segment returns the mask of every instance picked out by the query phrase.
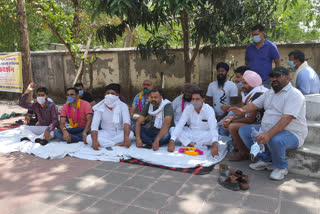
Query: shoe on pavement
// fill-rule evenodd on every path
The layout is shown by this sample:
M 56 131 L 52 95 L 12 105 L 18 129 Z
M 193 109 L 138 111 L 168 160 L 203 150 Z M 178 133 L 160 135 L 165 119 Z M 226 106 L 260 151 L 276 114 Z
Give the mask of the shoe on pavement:
M 277 168 L 275 168 L 270 175 L 270 178 L 274 180 L 280 180 L 284 179 L 284 176 L 288 174 L 288 172 L 287 168 L 283 169 Z
M 270 162 L 264 162 L 260 160 L 258 162 L 251 164 L 249 164 L 249 166 L 251 169 L 260 171 L 261 170 L 273 170 L 274 168 L 272 167 L 272 163 Z

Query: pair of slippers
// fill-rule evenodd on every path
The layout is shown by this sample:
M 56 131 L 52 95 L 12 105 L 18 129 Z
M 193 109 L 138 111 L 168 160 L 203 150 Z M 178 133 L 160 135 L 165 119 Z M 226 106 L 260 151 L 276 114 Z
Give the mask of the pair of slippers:
M 247 175 L 243 174 L 243 172 L 239 170 L 235 170 L 231 169 L 228 165 L 222 164 L 220 164 L 220 173 L 219 180 L 218 180 L 220 184 L 221 185 L 226 188 L 236 191 L 243 190 L 248 190 L 249 188 L 249 180 Z

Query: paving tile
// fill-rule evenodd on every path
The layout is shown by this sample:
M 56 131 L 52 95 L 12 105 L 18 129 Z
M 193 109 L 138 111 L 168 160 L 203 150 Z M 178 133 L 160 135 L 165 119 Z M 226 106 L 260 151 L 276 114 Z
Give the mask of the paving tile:
M 90 180 L 96 180 L 104 176 L 110 172 L 108 171 L 92 168 L 90 169 L 84 173 L 76 177 L 83 179 Z
M 76 194 L 72 196 L 72 197 L 65 200 L 58 204 L 57 207 L 61 208 L 62 209 L 71 211 L 75 212 L 79 212 L 89 207 L 95 202 L 97 201 L 97 199 L 92 197 Z
M 94 181 L 90 180 L 78 179 L 72 178 L 63 184 L 59 185 L 54 188 L 54 190 L 62 190 L 66 191 L 77 192 L 81 190 L 89 187 L 90 186 L 94 185 Z
M 187 185 L 185 185 L 177 192 L 177 196 L 178 196 L 182 198 L 186 198 L 196 200 L 206 200 L 208 199 L 210 194 L 213 190 L 213 188 L 191 184 Z
M 78 214 L 77 212 L 73 212 L 71 211 L 65 210 L 55 207 L 53 208 L 52 208 L 46 211 L 44 214 Z
M 83 214 L 115 214 L 121 212 L 119 211 L 125 207 L 125 205 L 121 205 L 117 203 L 109 201 L 102 200 L 80 213 Z
M 144 209 L 138 207 L 130 206 L 122 212 L 120 213 L 123 214 L 156 214 L 156 211 Z
M 166 173 L 162 175 L 161 174 L 160 179 L 165 180 L 167 179 L 173 182 L 182 183 L 183 183 L 192 175 L 189 173 L 178 172 L 176 171 L 169 170 L 165 172 Z
M 280 212 L 282 214 L 291 214 L 295 213 L 308 214 L 317 214 L 319 213 L 317 209 L 314 207 L 307 206 L 302 204 L 294 203 L 295 202 L 283 201 L 282 199 L 281 203 Z
M 102 163 L 94 167 L 98 169 L 108 170 L 112 170 L 120 166 L 120 163 L 118 162 L 102 162 Z
M 201 185 L 212 186 L 210 187 L 216 186 L 217 182 L 217 177 L 212 175 L 213 174 L 207 174 L 205 175 L 192 175 L 192 176 L 189 181 L 188 179 L 188 185 L 189 183 L 192 184 L 196 184 Z
M 238 192 L 226 189 L 216 188 L 213 192 L 213 194 L 209 197 L 208 202 L 209 203 L 213 202 L 219 204 L 231 205 L 234 207 L 240 207 L 242 201 L 245 195 L 242 192 L 238 191 Z
M 43 213 L 48 210 L 52 208 L 52 206 L 39 202 L 35 201 L 31 201 L 27 203 L 26 203 L 12 211 L 11 214 L 38 214 Z
M 271 213 L 262 211 L 255 210 L 241 209 L 239 213 L 237 214 L 273 214 L 275 213 Z
M 168 198 L 168 197 L 161 194 L 154 193 L 150 192 L 146 192 L 142 195 L 131 204 L 139 207 L 155 209 L 160 209 L 166 202 Z
M 194 200 L 176 197 L 173 197 L 168 201 L 164 207 L 159 210 L 159 214 L 192 214 L 196 213 L 200 211 L 204 204 L 204 201 L 200 200 Z
M 224 214 L 238 214 L 240 210 L 241 209 L 236 207 L 230 206 L 225 206 L 220 204 L 212 203 L 205 203 L 203 207 L 201 209 L 199 213 L 200 214 L 211 214 L 215 213 Z
M 173 196 L 175 196 L 177 191 L 181 188 L 182 184 L 177 183 L 165 180 L 157 180 L 151 187 L 150 191 L 152 191 L 167 194 Z
M 111 173 L 101 178 L 104 181 L 108 183 L 115 184 L 120 184 L 124 182 L 129 179 L 130 175 L 124 173 L 116 172 L 112 171 Z
M 283 186 L 285 187 L 281 187 L 281 199 L 284 199 L 288 201 L 292 201 L 298 203 L 304 204 L 305 205 L 314 206 L 315 204 L 319 204 L 320 202 L 319 198 L 317 198 L 317 193 L 312 191 L 299 188 L 295 186 Z
M 251 209 L 255 210 L 268 212 L 273 213 L 275 213 L 276 210 L 279 202 L 278 199 L 274 199 L 256 195 L 249 195 L 246 199 L 245 197 L 242 207 L 244 208 Z
M 74 194 L 70 192 L 65 192 L 61 190 L 53 190 L 46 192 L 39 196 L 40 197 L 35 198 L 35 202 L 36 201 L 44 203 L 51 205 L 55 205 L 61 202 L 62 201 L 67 199 L 73 196 Z
M 154 179 L 152 178 L 145 177 L 141 176 L 135 176 L 129 180 L 122 185 L 132 187 L 139 189 L 145 189 L 150 185 L 153 183 L 154 183 Z
M 270 180 L 269 182 L 266 182 L 266 179 L 260 179 L 249 177 L 249 184 L 250 188 L 249 190 L 250 194 L 254 194 L 258 195 L 267 196 L 273 198 L 279 198 L 280 196 L 280 186 L 278 182 Z
M 120 162 L 119 167 L 118 167 L 113 170 L 117 171 L 130 174 L 134 174 L 142 170 L 143 170 L 144 167 L 140 165 L 125 163 L 121 163 Z
M 158 178 L 166 172 L 166 170 L 164 169 L 159 168 L 155 167 L 149 167 L 148 166 L 144 167 L 140 172 L 139 170 L 139 175 L 141 175 L 149 177 Z
M 118 188 L 106 196 L 105 199 L 109 200 L 110 199 L 114 201 L 120 201 L 118 202 L 128 203 L 134 200 L 140 192 L 138 190 L 126 187 L 118 187 Z
M 102 182 L 95 182 L 94 184 L 86 188 L 81 190 L 80 193 L 83 194 L 95 197 L 97 198 L 102 197 L 106 195 L 112 191 L 114 190 L 114 188 L 118 185 Z

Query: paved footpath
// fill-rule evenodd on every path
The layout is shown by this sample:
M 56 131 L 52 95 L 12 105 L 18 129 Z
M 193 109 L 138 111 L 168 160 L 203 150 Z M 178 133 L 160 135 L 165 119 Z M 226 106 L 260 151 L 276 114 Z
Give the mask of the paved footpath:
M 17 152 L 9 154 L 0 154 L 0 214 L 38 214 L 42 213 L 57 214 L 77 213 L 90 214 L 98 213 L 105 214 L 146 214 L 151 213 L 168 214 L 181 213 L 255 214 L 265 214 L 269 213 L 286 214 L 320 214 L 320 179 L 311 178 L 293 174 L 289 174 L 284 181 L 272 181 L 268 178 L 270 171 L 253 171 L 248 168 L 249 161 L 235 162 L 222 161 L 234 168 L 242 170 L 249 175 L 250 187 L 249 191 L 241 191 L 235 192 L 221 187 L 217 181 L 219 173 L 218 166 L 209 175 L 194 175 L 180 172 L 176 172 L 158 168 L 122 163 L 92 161 L 68 157 L 56 160 L 46 160 L 30 155 Z M 1 126 L 21 118 L 11 118 L 0 122 Z

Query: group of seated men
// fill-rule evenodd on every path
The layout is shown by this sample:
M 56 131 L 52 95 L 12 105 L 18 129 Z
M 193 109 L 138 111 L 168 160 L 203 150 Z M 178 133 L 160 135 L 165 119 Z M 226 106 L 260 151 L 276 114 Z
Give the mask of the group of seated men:
M 217 74 L 216 81 L 209 84 L 206 96 L 197 85 L 186 83 L 182 94 L 175 98 L 173 102 L 163 98 L 163 91 L 158 88 L 153 88 L 151 80 L 145 80 L 142 85 L 143 89 L 135 96 L 130 111 L 126 104 L 120 100 L 120 85 L 113 83 L 105 87 L 105 98 L 97 104 L 92 100 L 85 101 L 83 97 L 90 97 L 84 90 L 83 84 L 78 84 L 66 90 L 66 97 L 67 101 L 62 107 L 59 120 L 57 107 L 48 98 L 48 89 L 41 87 L 37 89 L 32 82 L 20 99 L 19 105 L 33 111 L 37 116 L 38 121 L 36 126 L 22 126 L 21 130 L 25 137 L 20 140 L 28 140 L 45 145 L 54 137 L 72 143 L 82 141 L 97 150 L 101 147 L 120 146 L 131 147 L 131 139 L 135 139 L 137 148 L 152 148 L 155 152 L 160 146 L 167 145 L 168 152 L 174 152 L 177 141 L 184 146 L 195 147 L 200 149 L 210 147 L 212 156 L 218 155 L 218 135 L 230 135 L 235 143 L 235 150 L 229 160 L 236 161 L 249 159 L 249 151 L 254 142 L 250 134 L 254 128 L 259 133 L 256 137 L 257 143 L 267 145 L 266 150 L 258 154 L 259 161 L 250 165 L 251 169 L 258 170 L 268 169 L 273 170 L 270 175 L 271 179 L 281 180 L 288 173 L 285 155 L 287 149 L 296 149 L 302 146 L 307 134 L 305 98 L 302 93 L 291 85 L 289 71 L 283 67 L 277 67 L 269 74 L 271 89 L 265 88 L 259 75 L 246 66 L 240 66 L 235 71 L 236 76 L 235 83 L 226 79 L 229 68 L 228 64 L 221 62 L 216 65 Z M 36 101 L 30 103 L 26 102 L 28 94 L 36 90 Z M 135 112 L 139 113 L 139 118 L 134 118 Z M 68 122 L 70 129 L 66 126 Z

